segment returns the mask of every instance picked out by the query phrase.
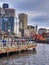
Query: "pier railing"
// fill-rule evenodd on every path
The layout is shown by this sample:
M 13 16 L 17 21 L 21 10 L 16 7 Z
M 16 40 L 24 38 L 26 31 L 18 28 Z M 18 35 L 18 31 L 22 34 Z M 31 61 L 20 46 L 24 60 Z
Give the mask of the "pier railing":
M 27 45 L 34 44 L 36 42 L 32 41 L 11 41 L 1 40 L 0 43 L 0 47 L 8 46 L 6 47 L 16 46 Z

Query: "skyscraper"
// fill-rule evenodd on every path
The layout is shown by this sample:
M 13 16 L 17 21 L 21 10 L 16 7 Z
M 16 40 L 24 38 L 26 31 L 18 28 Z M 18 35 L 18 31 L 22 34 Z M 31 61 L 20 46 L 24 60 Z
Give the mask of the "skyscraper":
M 11 17 L 9 16 L 15 17 L 15 9 L 7 8 L 3 9 L 5 10 L 5 15 L 9 17 Z
M 22 13 L 18 15 L 19 19 L 19 31 L 21 32 L 21 36 L 24 36 L 24 29 L 27 29 L 27 18 L 28 20 L 27 15 L 28 14 Z
M 2 16 L 5 15 L 5 12 L 3 8 L 0 8 L 0 30 L 2 30 Z
M 22 13 L 20 14 L 19 15 L 19 29 L 23 29 L 27 28 L 27 15 L 28 14 Z
M 3 3 L 3 8 L 9 8 L 9 5 L 5 3 Z
M 15 13 L 15 9 L 11 9 L 11 8 L 6 7 L 4 8 L 0 8 L 0 21 L 1 19 L 0 24 L 2 24 L 0 28 L 1 29 L 5 32 L 7 32 L 9 30 L 12 32 L 14 32 L 14 25 Z
M 4 9 L 5 11 L 5 16 L 2 17 L 2 30 L 6 32 L 6 31 L 11 30 L 9 31 L 14 32 L 14 23 L 15 15 L 15 11 L 13 12 L 12 13 L 13 9 L 8 10 L 10 9 Z
M 2 20 L 2 29 L 5 33 L 6 32 L 9 30 L 12 32 L 14 32 L 14 17 L 4 17 L 3 15 Z

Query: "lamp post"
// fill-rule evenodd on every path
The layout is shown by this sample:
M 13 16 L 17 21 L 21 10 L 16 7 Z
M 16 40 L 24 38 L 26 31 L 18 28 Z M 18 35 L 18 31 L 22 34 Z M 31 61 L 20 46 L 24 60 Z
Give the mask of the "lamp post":
M 10 34 L 10 30 L 8 30 L 8 43 L 9 45 L 9 40 Z

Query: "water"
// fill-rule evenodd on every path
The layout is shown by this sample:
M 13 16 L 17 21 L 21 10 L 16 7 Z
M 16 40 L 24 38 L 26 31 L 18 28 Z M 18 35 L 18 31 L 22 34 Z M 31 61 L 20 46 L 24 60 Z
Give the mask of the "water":
M 35 51 L 31 51 L 17 54 L 7 57 L 0 58 L 0 65 L 49 65 L 49 44 L 37 44 L 37 47 Z

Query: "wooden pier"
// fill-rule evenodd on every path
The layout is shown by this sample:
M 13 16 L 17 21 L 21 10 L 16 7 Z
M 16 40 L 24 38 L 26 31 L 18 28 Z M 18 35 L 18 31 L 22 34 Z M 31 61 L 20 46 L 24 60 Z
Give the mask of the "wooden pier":
M 15 52 L 24 50 L 28 50 L 29 48 L 33 48 L 32 49 L 36 47 L 36 44 L 30 44 L 28 45 L 23 45 L 19 46 L 21 45 L 17 46 L 19 45 L 15 46 L 8 46 L 10 47 L 6 46 L 0 47 L 0 54 L 7 53 L 7 54 L 11 52 Z

